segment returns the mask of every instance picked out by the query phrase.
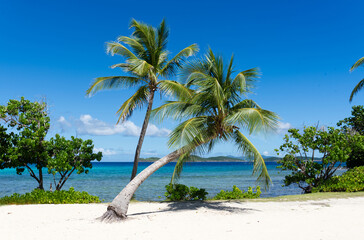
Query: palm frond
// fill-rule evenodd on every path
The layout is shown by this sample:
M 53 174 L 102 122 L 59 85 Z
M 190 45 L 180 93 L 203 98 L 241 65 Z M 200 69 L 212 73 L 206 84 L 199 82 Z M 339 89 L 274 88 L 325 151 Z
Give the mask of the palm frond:
M 241 108 L 229 114 L 226 118 L 226 122 L 232 125 L 238 124 L 249 131 L 249 134 L 255 133 L 262 132 L 272 131 L 276 129 L 278 122 L 279 117 L 273 112 L 266 110 L 258 108 Z
M 104 77 L 96 78 L 89 88 L 86 92 L 86 94 L 90 96 L 101 90 L 117 88 L 127 88 L 137 86 L 141 84 L 141 80 L 139 78 L 127 76 L 110 76 L 108 77 Z
M 226 84 L 229 85 L 231 84 L 230 79 L 231 76 L 233 72 L 234 72 L 233 67 L 234 54 L 232 54 L 229 64 L 228 69 L 227 67 L 226 80 Z
M 198 72 L 203 74 L 208 75 L 208 73 L 209 67 L 207 62 L 206 61 L 195 58 L 185 62 L 182 67 L 179 74 L 179 79 L 180 79 L 182 83 L 186 83 L 188 87 L 189 85 L 187 84 L 189 77 L 190 79 L 190 75 L 195 73 Z
M 198 52 L 199 50 L 199 48 L 197 44 L 192 44 L 179 52 L 178 54 L 169 61 L 166 64 L 161 70 L 160 73 L 160 75 L 166 77 L 175 75 L 177 70 L 182 66 L 182 64 L 186 58 L 191 56 Z
M 364 85 L 364 79 L 362 79 L 354 88 L 350 96 L 350 97 L 349 101 L 351 102 L 354 96 L 355 95 L 361 90 Z
M 147 86 L 141 86 L 131 97 L 124 102 L 117 112 L 118 115 L 119 113 L 119 118 L 117 123 L 122 122 L 129 118 L 133 112 L 134 108 L 140 108 L 145 104 L 148 102 L 149 92 L 149 90 Z
M 177 99 L 186 100 L 192 98 L 192 90 L 183 85 L 178 82 L 169 80 L 164 80 L 159 82 L 159 87 L 161 91 L 167 95 L 176 97 Z
M 360 58 L 351 68 L 350 71 L 352 71 L 363 64 L 364 64 L 364 57 Z
M 166 118 L 168 117 L 174 120 L 180 120 L 196 116 L 200 116 L 204 114 L 206 109 L 205 109 L 201 106 L 197 104 L 194 104 L 183 101 L 167 101 L 165 104 L 159 107 L 154 109 L 151 114 L 151 116 L 159 122 L 161 122 Z
M 235 141 L 235 143 L 242 152 L 243 154 L 249 158 L 253 158 L 253 174 L 259 173 L 258 174 L 258 178 L 257 180 L 262 182 L 264 184 L 265 188 L 269 188 L 269 185 L 271 181 L 265 162 L 258 150 L 255 147 L 241 132 L 236 130 L 237 131 L 234 131 L 232 136 Z
M 179 148 L 183 147 L 192 148 L 199 142 L 201 141 L 203 143 L 204 141 L 197 137 L 201 136 L 204 131 L 205 127 L 206 117 L 194 117 L 183 122 L 176 127 L 170 134 L 170 138 L 168 142 L 169 147 Z M 188 150 L 192 152 L 192 149 Z
M 252 88 L 253 84 L 252 84 L 259 76 L 259 72 L 258 68 L 253 68 L 241 72 L 238 74 L 237 75 L 233 81 L 232 85 L 233 89 L 237 90 L 241 94 L 247 93 Z
M 146 76 L 151 73 L 151 72 L 154 68 L 153 66 L 146 61 L 141 59 L 128 59 L 127 61 L 130 66 L 130 71 L 131 71 L 137 75 L 140 76 Z
M 165 50 L 165 51 L 160 52 L 158 62 L 158 66 L 164 66 L 166 61 L 167 61 L 169 54 L 169 52 Z
M 133 19 L 130 24 L 130 28 L 131 28 L 135 29 L 132 35 L 133 36 L 139 39 L 139 41 L 147 50 L 149 58 L 145 60 L 151 64 L 153 66 L 155 66 L 156 61 L 155 57 L 156 57 L 154 53 L 155 53 L 157 47 L 156 42 L 156 30 L 155 28 L 151 26 L 135 20 L 136 19 Z
M 127 59 L 137 59 L 137 57 L 127 48 L 125 46 L 118 42 L 108 42 L 107 45 L 107 53 L 113 55 L 117 54 L 122 56 L 126 58 Z
M 190 152 L 185 152 L 179 157 L 177 161 L 171 178 L 171 182 L 172 184 L 175 180 L 179 179 L 184 166 L 185 162 L 187 162 L 190 156 Z
M 254 101 L 250 99 L 245 99 L 240 102 L 234 105 L 231 109 L 233 111 L 238 110 L 242 108 L 256 108 L 260 109 L 261 107 Z
M 146 53 L 145 49 L 142 44 L 138 41 L 139 39 L 132 37 L 121 36 L 116 39 L 120 42 L 122 42 L 129 46 L 130 48 L 134 50 L 134 52 L 138 58 L 145 59 L 146 55 Z
M 167 29 L 165 20 L 164 18 L 159 26 L 158 25 L 157 32 L 158 32 L 157 36 L 158 48 L 159 52 L 165 50 L 168 42 L 167 40 L 169 35 L 169 30 Z

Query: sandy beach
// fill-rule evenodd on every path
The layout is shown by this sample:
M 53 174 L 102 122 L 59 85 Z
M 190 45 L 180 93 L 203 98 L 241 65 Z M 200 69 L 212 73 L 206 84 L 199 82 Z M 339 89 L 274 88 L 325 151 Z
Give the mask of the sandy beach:
M 0 238 L 5 240 L 30 239 L 63 239 L 160 239 L 290 239 L 301 240 L 314 239 L 330 240 L 337 239 L 360 239 L 364 233 L 364 196 L 345 199 L 331 199 L 315 201 L 289 202 L 190 202 L 168 203 L 132 202 L 129 208 L 129 217 L 126 221 L 109 224 L 99 222 L 96 218 L 102 215 L 106 208 L 106 204 L 60 205 L 13 205 L 0 207 Z

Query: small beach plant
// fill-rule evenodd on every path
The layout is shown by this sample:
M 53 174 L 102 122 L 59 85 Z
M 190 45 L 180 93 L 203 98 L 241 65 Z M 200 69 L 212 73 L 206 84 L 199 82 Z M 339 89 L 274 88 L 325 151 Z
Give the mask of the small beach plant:
M 174 81 L 170 80 L 176 73 L 186 58 L 195 54 L 198 50 L 197 44 L 193 44 L 185 48 L 173 57 L 169 59 L 170 53 L 167 49 L 169 32 L 164 19 L 157 28 L 133 19 L 130 24 L 130 28 L 134 30 L 130 37 L 124 36 L 118 37 L 116 42 L 107 42 L 107 53 L 114 55 L 119 55 L 125 58 L 125 63 L 114 64 L 111 68 L 117 68 L 122 70 L 127 74 L 123 76 L 116 76 L 100 77 L 95 79 L 86 93 L 90 96 L 101 90 L 125 88 L 129 88 L 133 87 L 137 89 L 135 93 L 123 103 L 117 112 L 119 115 L 118 123 L 127 120 L 132 114 L 135 109 L 147 106 L 147 109 L 135 153 L 133 169 L 132 168 L 131 180 L 136 176 L 140 153 L 146 132 L 153 104 L 155 94 L 158 90 L 162 94 L 175 94 L 178 89 L 178 84 Z
M 364 166 L 360 166 L 349 170 L 340 176 L 335 176 L 328 181 L 321 185 L 313 189 L 313 192 L 353 192 L 364 191 Z
M 90 195 L 86 192 L 82 192 L 76 191 L 72 187 L 68 190 L 54 191 L 55 192 L 48 191 L 44 191 L 39 189 L 35 189 L 29 193 L 21 194 L 15 193 L 10 196 L 0 197 L 0 205 L 11 204 L 70 204 L 93 203 L 97 203 L 101 202 L 99 197 Z
M 255 189 L 251 187 L 249 187 L 247 192 L 244 191 L 239 189 L 236 185 L 234 185 L 232 191 L 227 191 L 221 190 L 216 196 L 211 199 L 216 200 L 224 200 L 243 199 L 250 199 L 259 198 L 261 193 L 260 187 L 258 185 Z
M 226 64 L 223 58 L 209 50 L 203 59 L 194 61 L 185 66 L 183 74 L 187 85 L 178 84 L 178 100 L 169 102 L 154 110 L 154 116 L 161 120 L 168 116 L 178 121 L 183 121 L 170 133 L 169 146 L 178 149 L 156 161 L 141 172 L 121 191 L 109 205 L 106 212 L 100 219 L 106 221 L 113 221 L 125 218 L 130 200 L 137 189 L 151 174 L 174 159 L 178 159 L 174 176 L 179 174 L 186 159 L 194 152 L 202 153 L 211 151 L 217 142 L 233 142 L 241 152 L 252 159 L 254 164 L 253 172 L 258 174 L 258 178 L 267 186 L 271 181 L 264 160 L 256 148 L 240 130 L 245 129 L 249 135 L 274 129 L 277 124 L 277 115 L 270 111 L 263 109 L 252 100 L 243 98 L 250 92 L 254 81 L 258 76 L 258 70 L 254 68 L 239 72 L 234 75 L 233 58 Z
M 191 187 L 181 184 L 175 184 L 171 183 L 165 186 L 166 190 L 165 196 L 167 200 L 172 201 L 193 200 L 206 200 L 206 197 L 208 194 L 205 189 L 201 188 L 201 189 L 191 186 Z

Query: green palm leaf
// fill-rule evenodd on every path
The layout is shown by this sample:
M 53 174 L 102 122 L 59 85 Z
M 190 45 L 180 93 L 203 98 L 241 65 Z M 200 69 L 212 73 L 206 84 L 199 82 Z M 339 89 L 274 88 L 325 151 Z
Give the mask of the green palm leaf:
M 361 90 L 364 85 L 364 79 L 362 79 L 354 88 L 350 96 L 350 97 L 349 101 L 351 102 L 354 96 L 355 95 Z
M 253 168 L 253 174 L 260 172 L 258 176 L 258 181 L 262 181 L 266 187 L 269 187 L 269 183 L 271 182 L 266 165 L 265 164 L 264 160 L 259 152 L 251 142 L 239 131 L 234 131 L 232 135 L 234 140 L 235 140 L 235 143 L 242 152 L 243 154 L 249 158 L 253 158 L 254 167 Z
M 241 72 L 237 75 L 233 81 L 232 86 L 235 89 L 239 91 L 239 93 L 243 94 L 249 92 L 250 88 L 252 87 L 252 83 L 259 77 L 259 71 L 257 68 L 253 68 Z
M 351 68 L 350 71 L 352 71 L 363 64 L 364 64 L 364 57 L 360 58 Z
M 243 108 L 236 110 L 227 117 L 226 120 L 230 125 L 235 125 L 235 124 L 239 125 L 248 130 L 250 134 L 258 132 L 265 132 L 276 129 L 278 122 L 278 116 L 274 113 L 270 111 L 258 108 Z
M 192 98 L 193 94 L 192 95 L 192 90 L 181 84 L 175 81 L 168 80 L 164 80 L 159 83 L 159 88 L 163 93 L 167 95 L 176 97 L 179 99 L 183 99 L 183 100 Z
M 168 146 L 176 148 L 180 148 L 188 146 L 188 148 L 195 149 L 194 144 L 195 144 L 201 140 L 201 138 L 200 137 L 197 141 L 196 138 L 200 136 L 201 136 L 201 132 L 205 127 L 206 117 L 197 117 L 186 120 L 175 128 L 170 134 L 170 138 L 168 142 Z
M 167 77 L 173 75 L 175 75 L 177 70 L 179 69 L 184 61 L 184 59 L 191 56 L 195 54 L 199 51 L 199 48 L 197 44 L 192 44 L 179 52 L 179 53 L 168 62 L 166 64 L 161 70 L 160 73 L 161 76 Z
M 96 78 L 89 88 L 86 92 L 88 96 L 92 95 L 101 90 L 111 89 L 118 88 L 127 88 L 137 86 L 141 84 L 141 80 L 139 78 L 126 76 L 112 76 L 108 77 L 104 77 Z
M 107 53 L 109 53 L 112 55 L 113 55 L 117 54 L 122 56 L 126 58 L 127 59 L 137 59 L 137 58 L 130 50 L 120 43 L 118 42 L 110 42 L 108 43 L 107 44 Z
M 147 86 L 142 86 L 137 90 L 135 94 L 132 95 L 129 99 L 124 102 L 117 112 L 119 114 L 119 118 L 117 123 L 125 121 L 128 117 L 130 117 L 133 112 L 134 108 L 140 108 L 145 104 L 148 102 L 149 90 Z
M 145 59 L 147 53 L 144 47 L 139 41 L 140 40 L 134 37 L 121 36 L 116 39 L 120 42 L 126 43 L 125 44 L 127 45 L 133 50 L 135 54 L 138 58 Z

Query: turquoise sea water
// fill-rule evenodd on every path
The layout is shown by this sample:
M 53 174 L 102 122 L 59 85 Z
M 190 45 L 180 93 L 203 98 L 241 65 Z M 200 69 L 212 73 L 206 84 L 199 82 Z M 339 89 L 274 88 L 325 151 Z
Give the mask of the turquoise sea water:
M 182 175 L 179 182 L 188 186 L 194 186 L 200 188 L 205 188 L 209 194 L 208 197 L 212 197 L 222 190 L 231 190 L 233 185 L 237 185 L 240 189 L 245 190 L 250 186 L 257 186 L 256 176 L 252 176 L 252 164 L 240 162 L 201 162 L 197 163 L 187 163 L 184 168 Z M 132 162 L 102 162 L 100 163 L 94 163 L 92 168 L 88 174 L 84 174 L 78 175 L 74 173 L 66 183 L 63 189 L 67 189 L 72 186 L 79 191 L 86 191 L 93 195 L 97 196 L 109 203 L 122 189 L 129 181 L 132 168 Z M 136 193 L 136 200 L 150 200 L 157 201 L 164 200 L 165 185 L 169 183 L 174 169 L 175 163 L 170 163 L 157 171 L 140 186 Z M 13 194 L 14 192 L 21 193 L 29 192 L 37 186 L 36 181 L 25 171 L 22 176 L 17 175 L 14 169 L 5 169 L 0 171 L 0 197 Z M 267 165 L 273 184 L 268 191 L 262 193 L 262 197 L 267 197 L 285 195 L 300 194 L 301 190 L 296 186 L 282 187 L 284 176 L 287 172 L 279 172 L 277 163 L 272 162 L 268 162 Z M 50 174 L 46 174 L 44 185 L 45 189 L 49 189 L 50 183 L 54 181 Z M 140 163 L 138 171 L 139 172 L 152 163 Z

